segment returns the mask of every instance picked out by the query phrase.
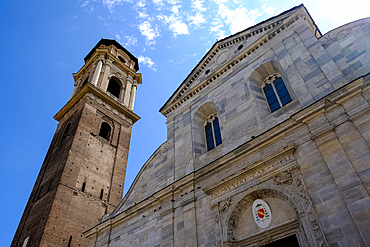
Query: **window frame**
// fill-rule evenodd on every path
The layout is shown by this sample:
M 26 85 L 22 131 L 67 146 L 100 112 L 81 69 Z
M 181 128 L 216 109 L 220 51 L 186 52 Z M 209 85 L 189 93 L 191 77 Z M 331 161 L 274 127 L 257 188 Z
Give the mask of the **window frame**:
M 280 74 L 276 73 L 275 73 L 266 77 L 261 86 L 262 91 L 269 108 L 270 113 L 274 112 L 293 101 L 293 99 L 285 82 L 283 78 Z M 281 78 L 283 84 L 289 96 L 290 100 L 288 101 L 284 104 L 282 102 L 279 94 L 274 83 L 278 78 Z M 279 107 L 273 110 L 272 110 L 265 91 L 264 90 L 264 89 L 266 85 L 267 84 L 271 85 L 273 91 L 279 105 Z
M 222 144 L 222 139 L 220 123 L 219 119 L 216 113 L 209 115 L 206 119 L 204 123 L 205 142 L 206 146 L 206 150 L 207 152 L 213 149 Z M 212 138 L 212 145 L 213 146 L 209 147 L 209 143 L 208 138 L 207 138 L 209 134 L 207 133 L 207 126 L 211 126 L 210 127 L 208 130 L 211 130 Z M 217 120 L 218 129 L 215 129 L 215 120 Z M 219 142 L 218 140 L 217 136 L 218 138 L 219 136 Z M 217 130 L 217 134 L 216 132 Z

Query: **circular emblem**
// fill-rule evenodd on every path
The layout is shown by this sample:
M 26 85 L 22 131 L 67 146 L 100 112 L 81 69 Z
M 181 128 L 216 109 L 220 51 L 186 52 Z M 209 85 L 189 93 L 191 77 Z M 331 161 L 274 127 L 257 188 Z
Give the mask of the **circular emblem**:
M 229 56 L 229 52 L 226 50 L 224 51 L 222 51 L 218 56 L 216 59 L 216 63 L 220 65 L 221 64 L 223 64 L 227 60 Z
M 271 211 L 267 203 L 264 201 L 260 199 L 256 199 L 258 200 L 255 200 L 252 206 L 252 213 L 255 221 L 257 225 L 261 228 L 266 228 L 270 225 L 271 221 Z

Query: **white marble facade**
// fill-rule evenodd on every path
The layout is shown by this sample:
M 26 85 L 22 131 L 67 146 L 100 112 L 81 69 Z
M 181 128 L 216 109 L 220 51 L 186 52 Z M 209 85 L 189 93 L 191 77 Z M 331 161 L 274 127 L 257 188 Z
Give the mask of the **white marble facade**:
M 125 197 L 113 213 L 104 217 L 101 223 L 84 233 L 90 240 L 90 247 L 147 246 L 157 247 L 178 246 L 261 246 L 294 236 L 300 246 L 370 246 L 370 148 L 370 18 L 359 20 L 340 27 L 322 35 L 304 6 L 300 5 L 255 26 L 217 42 L 159 111 L 167 117 L 167 141 L 160 146 L 143 166 Z M 272 86 L 277 98 L 278 109 L 271 111 L 264 87 L 270 76 L 281 77 L 292 100 L 284 100 L 278 93 L 278 86 Z M 257 227 L 252 214 L 252 204 L 255 199 L 263 199 L 271 208 L 271 224 L 266 228 Z M 208 151 L 205 129 L 209 116 L 217 116 L 222 142 Z

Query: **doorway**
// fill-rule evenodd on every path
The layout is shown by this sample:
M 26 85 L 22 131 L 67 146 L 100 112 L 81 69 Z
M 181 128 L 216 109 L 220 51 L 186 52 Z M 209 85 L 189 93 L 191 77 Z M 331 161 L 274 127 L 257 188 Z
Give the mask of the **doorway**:
M 278 240 L 266 245 L 261 246 L 264 247 L 299 247 L 299 244 L 296 235 L 293 235 L 286 237 L 282 239 Z

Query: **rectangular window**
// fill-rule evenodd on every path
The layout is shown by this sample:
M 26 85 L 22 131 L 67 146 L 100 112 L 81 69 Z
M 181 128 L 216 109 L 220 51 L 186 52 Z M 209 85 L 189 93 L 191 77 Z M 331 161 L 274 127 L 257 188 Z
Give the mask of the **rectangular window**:
M 213 121 L 214 132 L 215 134 L 216 146 L 217 146 L 222 143 L 221 134 L 219 124 L 218 118 L 216 116 L 215 119 Z
M 207 150 L 212 150 L 210 149 L 214 148 L 214 142 L 213 138 L 212 127 L 211 123 L 208 122 L 205 126 L 206 139 L 207 143 Z
M 273 88 L 271 84 L 266 84 L 263 88 L 268 103 L 271 111 L 272 112 L 280 108 L 280 105 L 276 96 Z
M 280 99 L 282 105 L 284 105 L 288 103 L 292 100 L 286 87 L 281 77 L 280 77 L 276 79 L 275 78 L 274 84 L 275 88 Z

